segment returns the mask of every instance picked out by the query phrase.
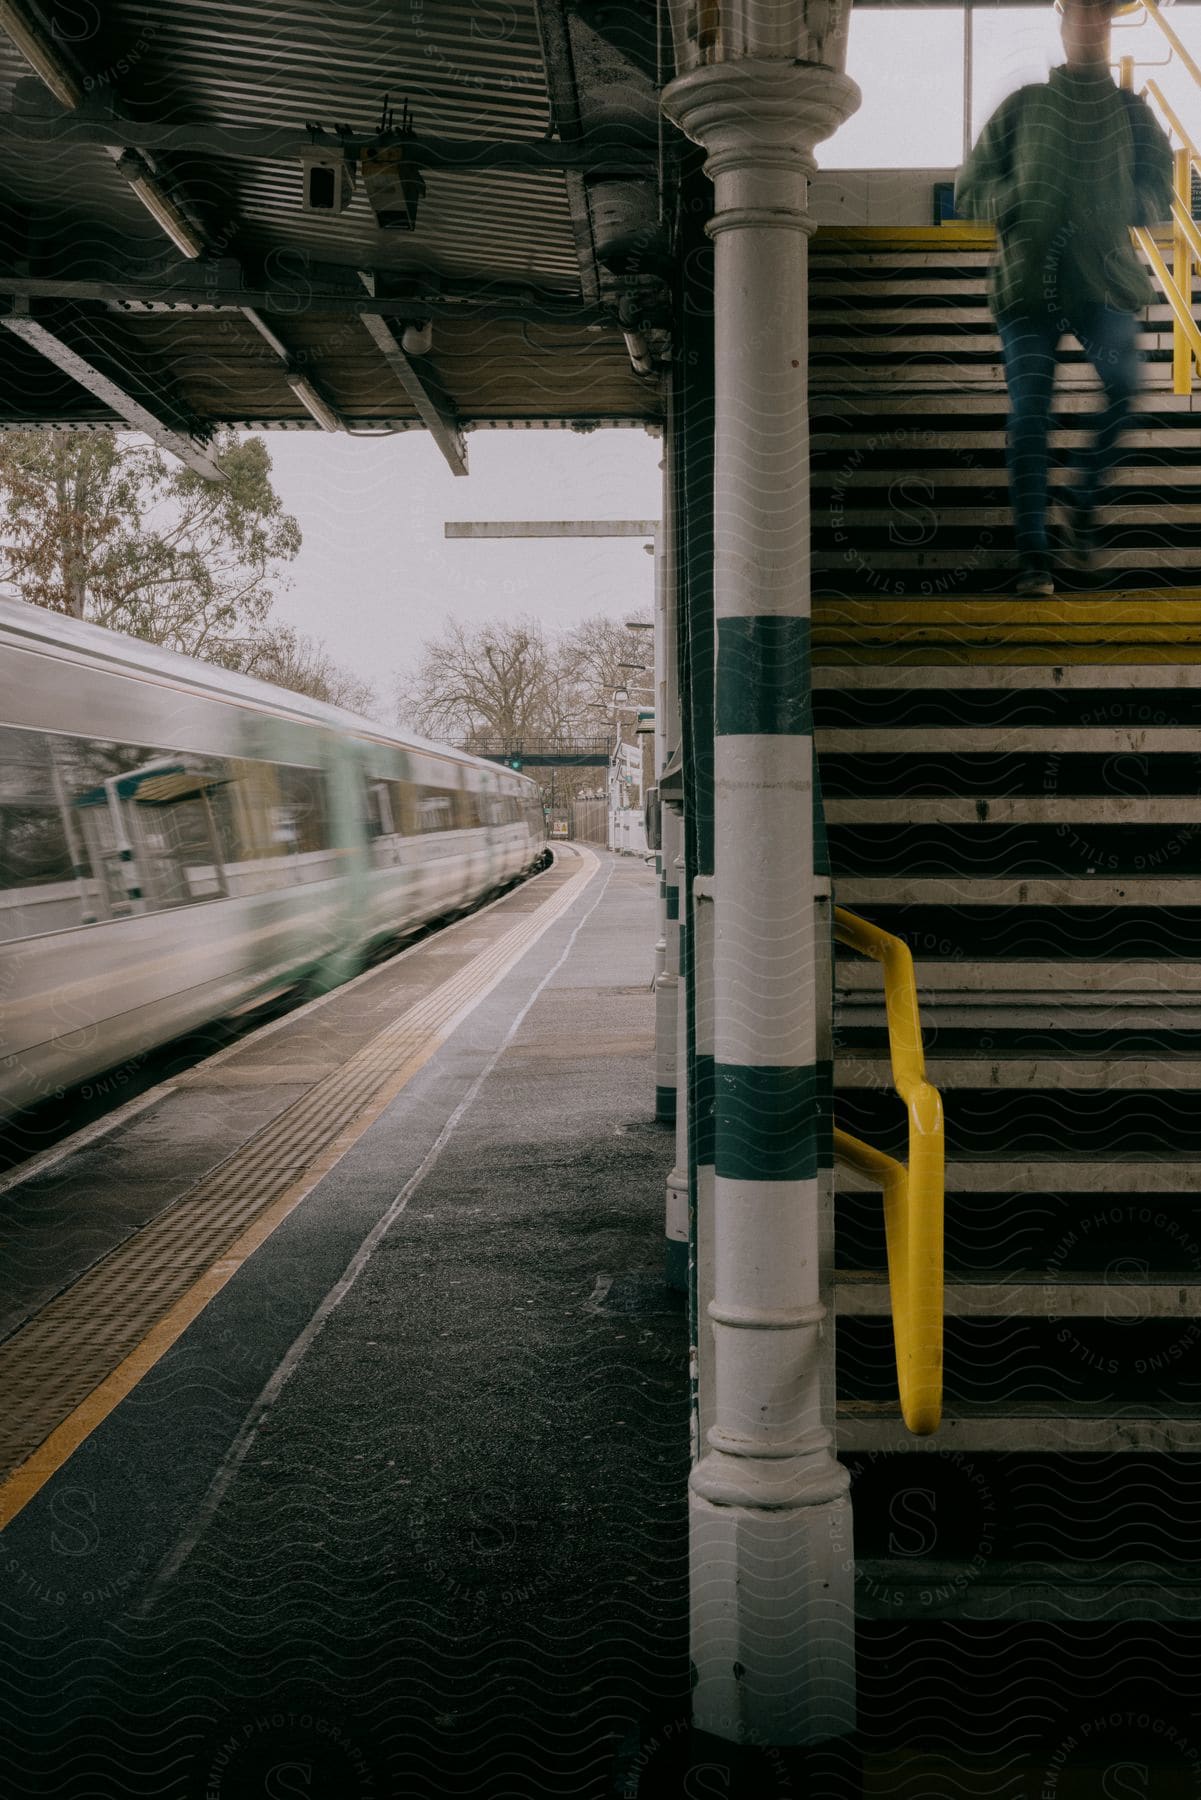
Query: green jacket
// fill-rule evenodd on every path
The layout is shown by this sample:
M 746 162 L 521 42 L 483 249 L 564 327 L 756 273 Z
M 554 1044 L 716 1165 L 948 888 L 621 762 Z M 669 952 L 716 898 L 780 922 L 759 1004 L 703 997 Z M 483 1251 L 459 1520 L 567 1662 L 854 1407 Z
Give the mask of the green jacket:
M 1145 101 L 1116 87 L 1107 70 L 1069 69 L 1066 65 L 1053 69 L 1047 82 L 1025 86 L 1007 98 L 989 120 L 956 183 L 956 208 L 963 216 L 996 222 L 999 249 L 990 280 L 990 303 L 995 317 L 1053 309 L 1061 314 L 1083 304 L 1102 302 L 1119 310 L 1136 311 L 1153 302 L 1155 290 L 1131 243 L 1129 227 L 1168 220 L 1174 183 L 1171 146 Z

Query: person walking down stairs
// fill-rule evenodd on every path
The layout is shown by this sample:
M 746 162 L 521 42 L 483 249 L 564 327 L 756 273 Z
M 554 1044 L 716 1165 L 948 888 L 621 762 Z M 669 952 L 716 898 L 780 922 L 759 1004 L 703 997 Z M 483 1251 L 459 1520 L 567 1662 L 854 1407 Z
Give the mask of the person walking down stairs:
M 1046 597 L 1055 592 L 1047 529 L 1048 439 L 1057 347 L 1064 333 L 1072 332 L 1097 372 L 1105 397 L 1095 436 L 1084 452 L 1066 499 L 1069 542 L 1077 568 L 1087 568 L 1095 557 L 1096 514 L 1140 380 L 1136 314 L 1154 300 L 1154 289 L 1132 245 L 1129 228 L 1170 218 L 1173 164 L 1170 144 L 1144 99 L 1115 85 L 1109 68 L 1110 24 L 1116 0 L 1064 0 L 1061 34 L 1067 60 L 1045 82 L 1024 86 L 1004 101 L 985 126 L 956 183 L 956 209 L 962 216 L 996 223 L 999 250 L 991 272 L 989 298 L 1001 339 L 1010 405 L 1007 457 L 1019 568 L 1017 593 Z

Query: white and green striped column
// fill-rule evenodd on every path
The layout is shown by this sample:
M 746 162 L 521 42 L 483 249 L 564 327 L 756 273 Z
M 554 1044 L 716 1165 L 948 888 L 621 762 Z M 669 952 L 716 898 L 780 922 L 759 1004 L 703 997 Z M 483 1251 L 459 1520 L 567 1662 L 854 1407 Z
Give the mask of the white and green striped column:
M 677 37 L 677 62 L 687 70 L 664 91 L 664 108 L 706 151 L 714 186 L 715 310 L 714 583 L 716 630 L 712 991 L 715 1114 L 711 1265 L 712 1418 L 690 1484 L 693 1701 L 695 1726 L 727 1738 L 782 1745 L 818 1743 L 854 1727 L 854 1570 L 846 1474 L 833 1455 L 826 1370 L 834 1345 L 824 1304 L 822 1189 L 831 1159 L 830 1068 L 822 1059 L 818 999 L 830 941 L 822 928 L 829 879 L 816 866 L 809 646 L 809 542 L 807 344 L 807 184 L 814 147 L 856 107 L 859 91 L 842 73 L 847 7 L 838 0 L 752 5 L 706 9 L 706 41 Z

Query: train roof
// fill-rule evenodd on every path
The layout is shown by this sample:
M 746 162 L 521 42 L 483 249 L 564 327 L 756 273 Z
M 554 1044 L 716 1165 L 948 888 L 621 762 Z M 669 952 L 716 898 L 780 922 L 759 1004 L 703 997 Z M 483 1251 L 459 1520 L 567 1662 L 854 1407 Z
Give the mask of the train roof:
M 267 682 L 148 643 L 69 616 L 17 600 L 0 597 L 0 637 L 89 660 L 111 669 L 135 671 L 142 677 L 156 678 L 220 701 L 273 712 L 362 737 L 367 736 L 408 749 L 427 751 L 489 772 L 514 784 L 530 781 L 490 761 L 364 717 Z

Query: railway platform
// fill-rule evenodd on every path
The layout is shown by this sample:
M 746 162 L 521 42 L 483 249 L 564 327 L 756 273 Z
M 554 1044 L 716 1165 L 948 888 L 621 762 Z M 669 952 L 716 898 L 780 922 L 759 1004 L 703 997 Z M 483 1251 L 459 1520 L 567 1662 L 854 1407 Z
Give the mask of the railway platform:
M 641 862 L 562 847 L 550 870 L 329 995 L 263 1027 L 5 1179 L 0 1214 L 6 1247 L 0 1377 L 5 1392 L 0 1696 L 5 1794 L 182 1796 L 608 1793 L 641 1718 L 686 1716 L 688 1384 L 684 1309 L 662 1282 L 662 1196 L 673 1136 L 652 1120 L 654 874 Z

